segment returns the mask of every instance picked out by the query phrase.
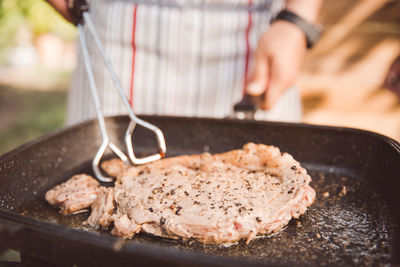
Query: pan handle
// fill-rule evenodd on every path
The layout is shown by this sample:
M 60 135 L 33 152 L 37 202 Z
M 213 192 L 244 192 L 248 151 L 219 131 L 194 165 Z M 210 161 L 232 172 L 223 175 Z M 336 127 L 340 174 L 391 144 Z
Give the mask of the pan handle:
M 6 250 L 9 249 L 13 248 L 13 244 L 19 234 L 23 229 L 24 228 L 20 225 L 15 223 L 8 222 L 4 219 L 0 219 L 0 253 L 1 253 Z

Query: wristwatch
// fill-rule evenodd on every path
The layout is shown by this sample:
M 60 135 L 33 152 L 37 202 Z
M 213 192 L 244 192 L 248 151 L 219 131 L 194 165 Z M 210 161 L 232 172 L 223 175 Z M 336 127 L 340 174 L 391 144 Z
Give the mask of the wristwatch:
M 279 12 L 274 21 L 278 20 L 282 20 L 290 22 L 294 24 L 300 28 L 304 33 L 306 38 L 306 48 L 311 49 L 319 39 L 322 32 L 322 26 L 313 24 L 307 21 L 296 14 L 290 11 L 286 10 L 281 10 L 283 11 Z

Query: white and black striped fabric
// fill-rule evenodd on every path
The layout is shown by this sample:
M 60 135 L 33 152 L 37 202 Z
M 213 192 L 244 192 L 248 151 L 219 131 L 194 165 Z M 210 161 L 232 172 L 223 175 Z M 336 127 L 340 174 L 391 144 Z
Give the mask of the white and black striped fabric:
M 270 21 L 284 5 L 283 0 L 133 0 L 114 1 L 109 0 L 90 0 L 91 15 L 99 35 L 114 68 L 117 73 L 136 114 L 212 117 L 222 118 L 231 114 L 233 105 L 242 98 L 245 80 L 251 73 L 254 62 L 253 56 L 259 37 L 268 29 Z M 72 80 L 68 100 L 67 123 L 73 124 L 96 117 L 91 97 L 87 78 L 79 48 L 78 65 Z M 103 110 L 106 115 L 126 114 L 126 110 L 122 104 L 91 37 L 87 33 L 87 39 Z M 301 117 L 301 103 L 297 88 L 290 88 L 270 112 L 258 111 L 255 117 L 261 120 L 299 121 Z

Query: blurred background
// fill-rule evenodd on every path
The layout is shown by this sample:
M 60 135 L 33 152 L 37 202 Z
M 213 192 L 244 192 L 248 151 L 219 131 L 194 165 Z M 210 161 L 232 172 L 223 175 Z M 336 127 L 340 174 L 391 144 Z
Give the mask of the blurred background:
M 0 0 L 0 155 L 9 150 L 40 135 L 61 127 L 64 122 L 66 107 L 66 96 L 69 80 L 76 63 L 75 54 L 75 44 L 76 32 L 75 27 L 68 23 L 43 0 Z
M 310 123 L 353 127 L 375 131 L 400 141 L 400 96 L 385 88 L 384 83 L 391 64 L 400 54 L 400 2 L 392 0 L 371 0 L 367 1 L 349 0 L 325 0 L 319 19 L 325 30 L 321 40 L 313 50 L 308 53 L 301 73 L 298 79 L 298 84 L 301 88 L 304 107 L 304 122 Z M 76 29 L 66 22 L 42 0 L 0 0 L 0 154 L 36 137 L 63 126 L 66 106 L 66 93 L 70 77 L 76 63 L 75 54 Z

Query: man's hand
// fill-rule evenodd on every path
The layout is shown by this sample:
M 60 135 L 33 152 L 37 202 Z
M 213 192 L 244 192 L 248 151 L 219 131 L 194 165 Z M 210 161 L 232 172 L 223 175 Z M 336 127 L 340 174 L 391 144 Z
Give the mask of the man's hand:
M 65 19 L 71 23 L 73 23 L 73 20 L 68 8 L 69 1 L 65 0 L 46 0 L 56 11 L 62 15 Z
M 306 40 L 305 35 L 298 26 L 286 21 L 280 20 L 276 20 L 270 27 L 268 31 L 263 34 L 259 41 L 255 56 L 256 65 L 253 74 L 247 83 L 246 91 L 250 95 L 256 96 L 264 94 L 264 99 L 260 106 L 263 110 L 272 108 L 279 98 L 294 82 L 301 66 L 303 61 L 306 49 Z M 314 23 L 316 19 L 322 4 L 322 0 L 287 0 L 286 9 L 300 16 L 310 23 Z
M 259 41 L 255 56 L 256 65 L 252 76 L 247 85 L 247 94 L 255 96 L 265 94 L 264 99 L 259 108 L 266 109 L 270 109 L 284 92 L 288 88 L 292 85 L 298 73 L 303 60 L 306 49 L 306 40 L 303 32 L 295 25 L 285 21 L 276 21 L 271 26 L 269 30 L 263 34 Z

